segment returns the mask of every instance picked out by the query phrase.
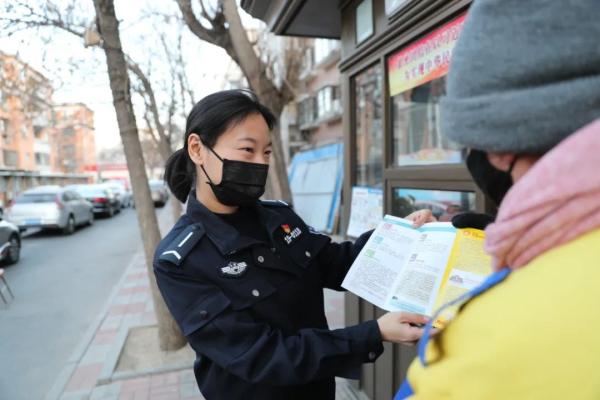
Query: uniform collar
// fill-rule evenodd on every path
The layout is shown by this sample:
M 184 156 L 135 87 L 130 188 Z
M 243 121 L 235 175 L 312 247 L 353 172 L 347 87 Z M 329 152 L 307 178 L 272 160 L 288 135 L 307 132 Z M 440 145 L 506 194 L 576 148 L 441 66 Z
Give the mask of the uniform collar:
M 236 229 L 224 221 L 196 199 L 195 190 L 193 187 L 188 197 L 186 215 L 195 223 L 202 225 L 207 235 L 223 255 L 231 254 L 245 248 L 261 242 L 255 239 L 241 236 Z M 272 243 L 274 233 L 285 221 L 282 215 L 264 206 L 259 201 L 253 206 L 257 212 L 258 218 L 268 232 Z

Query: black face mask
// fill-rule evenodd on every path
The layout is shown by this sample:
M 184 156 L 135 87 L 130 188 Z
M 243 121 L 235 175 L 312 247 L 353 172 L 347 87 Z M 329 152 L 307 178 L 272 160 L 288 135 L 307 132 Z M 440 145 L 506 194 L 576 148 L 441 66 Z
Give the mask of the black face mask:
M 223 164 L 221 181 L 217 186 L 213 183 L 203 166 L 200 166 L 209 180 L 209 184 L 219 202 L 228 206 L 240 206 L 250 204 L 255 202 L 264 194 L 269 165 L 223 159 L 211 148 L 206 146 Z
M 508 171 L 501 171 L 492 166 L 487 157 L 485 152 L 478 150 L 471 150 L 466 159 L 466 165 L 476 184 L 487 197 L 494 202 L 496 206 L 499 206 L 502 200 L 510 188 L 513 184 L 511 173 L 517 158 L 513 160 Z

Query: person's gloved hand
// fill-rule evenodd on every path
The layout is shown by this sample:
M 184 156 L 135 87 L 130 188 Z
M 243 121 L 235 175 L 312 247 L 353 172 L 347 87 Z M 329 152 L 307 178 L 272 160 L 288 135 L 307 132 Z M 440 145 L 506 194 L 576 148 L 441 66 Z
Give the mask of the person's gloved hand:
M 458 214 L 453 217 L 451 222 L 455 228 L 473 228 L 477 229 L 484 230 L 488 224 L 494 222 L 495 217 L 489 214 L 467 212 L 465 213 Z

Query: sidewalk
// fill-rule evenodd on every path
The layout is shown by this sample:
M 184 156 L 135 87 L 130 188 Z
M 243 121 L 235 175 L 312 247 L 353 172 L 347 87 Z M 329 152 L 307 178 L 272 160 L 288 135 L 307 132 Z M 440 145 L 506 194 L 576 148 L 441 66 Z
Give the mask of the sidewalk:
M 134 256 L 107 302 L 103 311 L 87 333 L 62 372 L 51 391 L 46 395 L 46 400 L 117 400 L 197 400 L 204 399 L 197 387 L 192 368 L 192 363 L 166 366 L 139 372 L 114 372 L 128 335 L 130 328 L 156 325 L 148 278 L 142 251 Z M 343 327 L 343 294 L 327 290 L 325 294 L 326 312 L 332 328 Z M 338 380 L 336 399 L 343 400 L 352 400 L 359 399 L 346 380 Z

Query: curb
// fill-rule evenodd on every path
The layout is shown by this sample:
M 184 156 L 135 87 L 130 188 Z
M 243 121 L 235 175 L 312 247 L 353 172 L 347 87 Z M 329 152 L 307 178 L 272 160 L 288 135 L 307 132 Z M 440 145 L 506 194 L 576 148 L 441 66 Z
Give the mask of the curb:
M 124 346 L 130 330 L 131 324 L 127 323 L 120 327 L 115 341 L 105 360 L 102 370 L 97 380 L 97 385 L 102 385 L 111 382 L 113 373 L 116 367 Z
M 141 377 L 173 372 L 184 370 L 189 370 L 193 368 L 193 362 L 192 364 L 185 362 L 179 362 L 181 363 L 172 364 L 164 366 L 142 370 L 137 371 L 133 372 L 131 371 L 114 373 L 110 378 L 110 381 L 105 383 L 113 382 L 117 382 L 123 380 L 133 379 Z
M 103 308 L 100 312 L 98 317 L 94 320 L 84 335 L 82 340 L 79 342 L 68 361 L 66 366 L 62 369 L 50 390 L 43 399 L 45 400 L 58 400 L 62 394 L 70 378 L 92 341 L 98 329 L 101 325 L 106 317 L 114 299 L 117 295 L 123 284 L 127 276 L 127 272 L 133 267 L 137 259 L 141 255 L 139 250 L 131 258 L 121 277 L 111 292 Z
M 99 313 L 97 318 L 93 321 L 72 353 L 66 364 L 58 375 L 54 383 L 43 399 L 46 400 L 58 400 L 62 395 L 66 386 L 74 371 L 85 354 L 93 339 L 96 333 L 106 317 L 115 297 L 117 296 L 125 281 L 128 274 L 128 271 L 132 269 L 139 258 L 144 258 L 144 249 L 142 244 L 127 263 L 122 275 L 110 293 L 103 307 Z M 114 353 L 117 353 L 114 359 L 115 366 L 120 355 L 125 340 L 129 331 L 129 326 L 126 327 L 123 342 L 118 342 L 119 346 L 112 349 L 109 356 L 114 357 Z M 162 237 L 162 230 L 165 220 L 170 218 L 170 214 L 157 215 L 159 229 Z M 105 370 L 106 366 L 104 366 L 99 378 L 105 378 Z

